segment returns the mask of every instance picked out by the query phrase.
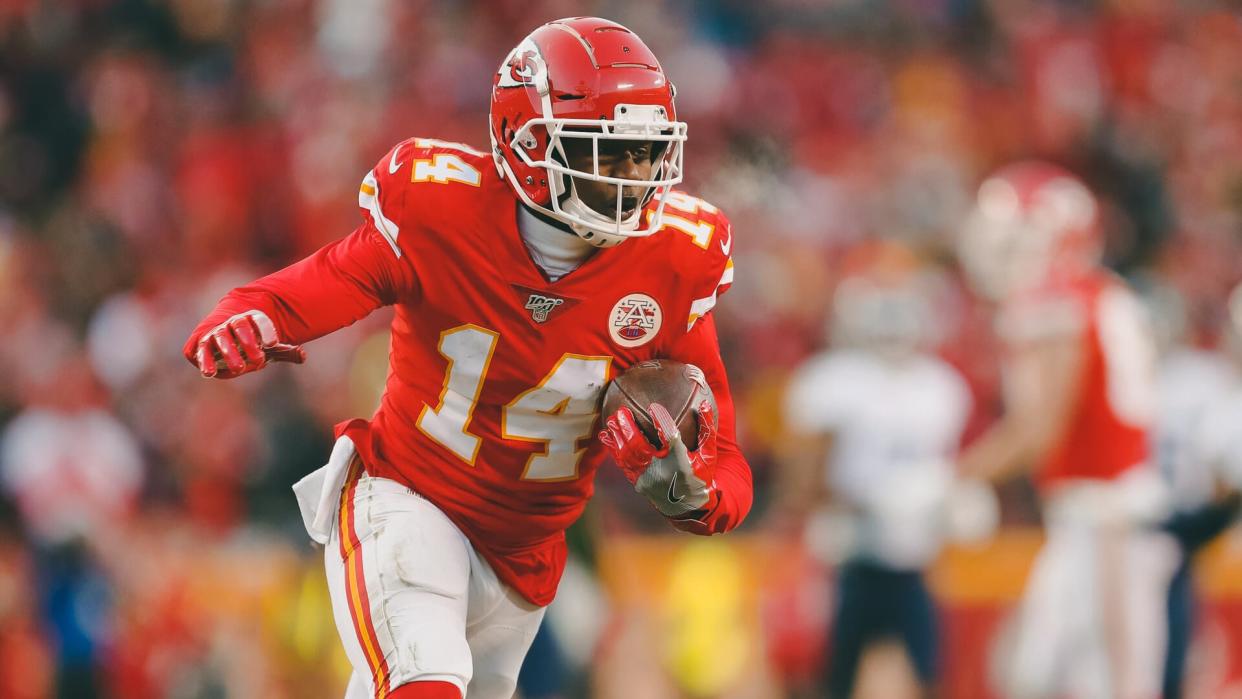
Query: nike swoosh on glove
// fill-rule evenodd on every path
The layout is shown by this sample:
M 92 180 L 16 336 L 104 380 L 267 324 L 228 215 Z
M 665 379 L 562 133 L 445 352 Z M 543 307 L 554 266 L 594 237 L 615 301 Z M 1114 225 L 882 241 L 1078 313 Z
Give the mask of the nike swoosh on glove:
M 305 351 L 299 346 L 280 342 L 275 325 L 263 311 L 252 310 L 235 315 L 198 337 L 189 339 L 184 350 L 187 359 L 197 366 L 203 377 L 224 379 L 232 378 L 261 369 L 270 361 L 302 364 L 306 358 Z
M 714 415 L 710 403 L 704 400 L 698 407 L 699 444 L 694 452 L 688 450 L 672 416 L 664 406 L 653 402 L 648 408 L 660 441 L 660 446 L 652 445 L 642 433 L 629 409 L 623 406 L 605 421 L 605 429 L 599 433 L 599 439 L 607 447 L 637 492 L 643 495 L 665 516 L 676 519 L 695 516 L 702 511 L 711 511 L 719 501 L 719 494 L 715 481 L 716 449 L 716 431 Z

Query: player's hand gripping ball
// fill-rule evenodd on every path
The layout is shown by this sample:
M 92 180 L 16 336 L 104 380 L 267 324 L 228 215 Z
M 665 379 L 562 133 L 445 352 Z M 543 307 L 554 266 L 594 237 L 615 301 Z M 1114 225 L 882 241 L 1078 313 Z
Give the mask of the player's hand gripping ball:
M 715 481 L 717 414 L 716 402 L 701 370 L 694 366 L 670 360 L 649 360 L 635 365 L 611 383 L 605 393 L 602 406 L 605 423 L 599 437 L 636 490 L 647 498 L 665 516 L 677 518 L 712 509 L 718 497 Z

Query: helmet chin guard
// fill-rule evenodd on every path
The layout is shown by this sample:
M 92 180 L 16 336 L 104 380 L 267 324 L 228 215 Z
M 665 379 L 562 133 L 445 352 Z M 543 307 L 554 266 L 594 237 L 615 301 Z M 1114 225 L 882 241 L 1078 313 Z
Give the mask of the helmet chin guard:
M 643 237 L 659 230 L 663 207 L 663 195 L 682 180 L 683 143 L 686 137 L 686 123 L 668 121 L 664 108 L 654 105 L 622 105 L 617 105 L 615 118 L 610 120 L 532 119 L 515 135 L 511 148 L 528 167 L 545 169 L 550 187 L 550 202 L 545 206 L 530 202 L 526 203 L 546 215 L 566 224 L 576 233 L 596 246 L 611 247 L 630 237 Z M 652 142 L 661 153 L 651 179 L 629 179 L 601 175 L 599 169 L 600 141 L 629 141 Z M 613 211 L 598 211 L 584 203 L 577 192 L 576 180 L 596 181 L 615 186 L 616 196 Z M 564 145 L 566 139 L 590 140 L 592 156 L 592 171 L 569 168 Z M 548 132 L 547 145 L 536 160 L 521 143 L 531 130 L 540 126 Z M 638 204 L 627 214 L 623 203 L 625 187 L 643 188 Z M 654 197 L 659 199 L 643 227 L 643 212 Z
M 682 180 L 686 124 L 676 120 L 672 88 L 655 58 L 638 37 L 620 25 L 597 18 L 575 18 L 553 22 L 536 29 L 509 54 L 494 79 L 491 118 L 491 137 L 496 167 L 526 206 L 568 226 L 572 231 L 595 246 L 611 247 L 629 238 L 649 236 L 661 228 L 664 194 Z M 650 142 L 656 155 L 650 179 L 621 178 L 600 174 L 600 142 Z M 616 190 L 615 205 L 601 211 L 587 205 L 579 195 L 577 181 L 603 182 Z M 593 161 L 589 170 L 570 168 L 564 143 L 572 139 L 588 142 Z M 628 212 L 624 204 L 626 188 L 640 190 L 638 201 Z

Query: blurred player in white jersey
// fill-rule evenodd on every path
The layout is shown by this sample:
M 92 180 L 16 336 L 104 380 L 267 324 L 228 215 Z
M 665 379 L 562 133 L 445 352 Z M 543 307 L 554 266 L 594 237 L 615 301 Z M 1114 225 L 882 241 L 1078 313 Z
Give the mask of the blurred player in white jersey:
M 1242 439 L 1237 426 L 1242 423 L 1242 390 L 1237 369 L 1242 362 L 1242 287 L 1231 296 L 1231 319 L 1223 333 L 1223 353 L 1196 348 L 1187 338 L 1184 307 L 1175 291 L 1162 289 L 1149 296 L 1157 322 L 1161 351 L 1159 384 L 1160 412 L 1156 431 L 1155 452 L 1161 472 L 1172 488 L 1174 511 L 1162 527 L 1177 541 L 1181 559 L 1170 585 L 1167 604 L 1168 648 L 1164 672 L 1163 699 L 1179 699 L 1183 696 L 1185 663 L 1192 637 L 1196 605 L 1194 597 L 1193 555 L 1233 523 L 1242 503 L 1238 490 L 1242 459 Z
M 1194 440 L 1193 457 L 1205 463 L 1216 481 L 1217 489 L 1242 490 L 1242 431 L 1237 427 L 1242 424 L 1242 284 L 1232 291 L 1229 301 L 1229 318 L 1224 340 L 1226 353 L 1233 370 L 1233 380 L 1228 383 L 1228 390 L 1215 402 L 1208 406 Z
M 1101 266 L 1102 239 L 1094 196 L 1078 179 L 1053 165 L 1031 162 L 1008 166 L 985 180 L 960 242 L 963 266 L 976 289 L 997 304 L 997 331 L 1004 343 L 1005 415 L 961 456 L 961 473 L 998 481 L 1029 470 L 1041 495 L 1046 540 L 1028 580 L 1004 674 L 1004 696 L 1020 699 L 1069 696 L 1078 699 L 1153 699 L 1159 695 L 1164 654 L 1164 614 L 1167 585 L 1175 561 L 1173 547 L 1155 528 L 1167 514 L 1168 494 L 1148 458 L 1149 434 L 1155 412 L 1155 348 L 1145 310 L 1126 284 Z
M 932 310 L 914 279 L 886 280 L 870 275 L 845 279 L 836 292 L 832 333 L 834 349 L 810 358 L 795 372 L 785 399 L 786 424 L 793 434 L 785 493 L 791 511 L 810 515 L 808 537 L 814 547 L 816 521 L 830 523 L 839 542 L 842 529 L 852 532 L 838 557 L 844 559 L 839 571 L 826 696 L 844 699 L 852 694 L 863 655 L 873 642 L 894 639 L 902 643 L 926 695 L 931 697 L 937 674 L 937 621 L 933 603 L 923 579 L 923 570 L 939 552 L 943 540 L 945 504 L 952 482 L 952 464 L 971 403 L 966 383 L 954 369 L 928 352 Z M 829 506 L 839 513 L 829 519 Z

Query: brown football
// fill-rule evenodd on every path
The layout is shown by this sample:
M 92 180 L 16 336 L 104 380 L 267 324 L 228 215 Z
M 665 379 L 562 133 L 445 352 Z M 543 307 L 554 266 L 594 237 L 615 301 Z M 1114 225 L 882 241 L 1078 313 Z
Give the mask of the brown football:
M 611 382 L 605 392 L 602 402 L 602 415 L 605 420 L 623 406 L 631 409 L 640 428 L 652 444 L 658 444 L 658 436 L 647 407 L 655 402 L 663 405 L 673 417 L 687 447 L 693 451 L 698 445 L 698 418 L 696 409 L 706 398 L 712 407 L 714 421 L 718 423 L 717 405 L 711 390 L 702 372 L 698 367 L 669 359 L 652 359 L 635 364 Z

